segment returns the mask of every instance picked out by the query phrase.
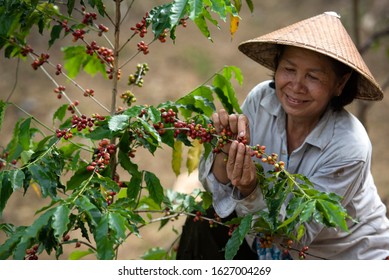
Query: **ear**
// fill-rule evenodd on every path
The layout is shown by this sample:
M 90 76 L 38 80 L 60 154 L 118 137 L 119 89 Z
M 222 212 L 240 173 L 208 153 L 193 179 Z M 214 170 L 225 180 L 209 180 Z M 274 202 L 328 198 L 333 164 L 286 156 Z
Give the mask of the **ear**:
M 336 93 L 335 94 L 336 96 L 340 96 L 341 95 L 346 84 L 350 77 L 351 77 L 352 73 L 353 72 L 349 72 L 349 73 L 344 74 L 338 81 L 336 89 Z

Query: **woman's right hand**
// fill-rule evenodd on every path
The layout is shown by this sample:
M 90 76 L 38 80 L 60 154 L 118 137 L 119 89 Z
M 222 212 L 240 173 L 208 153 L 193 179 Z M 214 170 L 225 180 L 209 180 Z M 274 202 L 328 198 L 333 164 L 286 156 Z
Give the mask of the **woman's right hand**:
M 222 109 L 219 112 L 212 115 L 212 119 L 217 133 L 220 134 L 225 129 L 230 130 L 233 134 L 231 142 L 222 147 L 222 152 L 217 155 L 213 165 L 212 172 L 218 181 L 224 184 L 231 182 L 233 186 L 236 186 L 243 195 L 249 195 L 257 185 L 256 169 L 251 157 L 251 148 L 244 143 L 249 143 L 250 139 L 249 123 L 247 117 L 242 114 L 228 114 L 226 110 Z M 247 140 L 242 143 L 242 139 Z

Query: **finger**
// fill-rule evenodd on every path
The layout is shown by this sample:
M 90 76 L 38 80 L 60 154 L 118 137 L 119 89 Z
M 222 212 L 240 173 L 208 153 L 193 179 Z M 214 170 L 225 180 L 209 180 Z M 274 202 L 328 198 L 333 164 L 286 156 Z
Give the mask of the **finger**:
M 226 128 L 229 126 L 229 116 L 226 110 L 225 109 L 221 109 L 220 111 L 219 109 L 219 117 L 221 128 L 221 129 Z
M 230 159 L 234 161 L 233 165 L 231 162 L 230 168 L 232 169 L 230 173 L 230 179 L 232 184 L 235 185 L 239 185 L 242 179 L 242 175 L 244 170 L 244 162 L 246 151 L 246 146 L 241 143 L 236 142 L 238 141 L 234 141 L 231 145 L 231 147 L 235 147 L 234 148 L 235 156 L 233 159 Z M 231 153 L 231 149 L 230 147 L 230 153 Z
M 243 171 L 241 183 L 242 186 L 246 186 L 250 188 L 255 184 L 256 180 L 256 169 L 251 156 L 251 149 L 247 146 L 246 149 L 243 166 Z
M 233 134 L 238 134 L 238 122 L 239 116 L 235 114 L 231 114 L 230 116 L 229 114 L 229 125 L 230 129 Z
M 221 126 L 220 121 L 219 114 L 215 112 L 215 113 L 212 114 L 212 118 L 213 124 L 215 128 L 217 133 L 220 133 L 222 129 Z
M 239 116 L 237 125 L 238 133 L 238 137 L 246 137 L 246 140 L 248 135 L 249 137 L 249 122 L 246 116 L 242 114 L 240 115 Z

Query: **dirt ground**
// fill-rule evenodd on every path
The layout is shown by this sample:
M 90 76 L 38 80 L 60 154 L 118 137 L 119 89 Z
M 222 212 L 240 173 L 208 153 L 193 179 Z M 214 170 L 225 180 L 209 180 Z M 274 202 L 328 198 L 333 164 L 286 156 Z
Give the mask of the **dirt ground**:
M 255 10 L 252 15 L 244 5 L 239 29 L 232 41 L 228 31 L 228 25 L 221 22 L 220 30 L 212 29 L 213 43 L 208 40 L 190 23 L 186 30 L 179 28 L 175 45 L 169 42 L 163 45 L 152 45 L 148 56 L 140 56 L 136 63 L 147 62 L 151 69 L 146 79 L 144 87 L 136 92 L 137 104 L 149 104 L 154 105 L 179 98 L 207 80 L 211 75 L 226 65 L 234 65 L 242 69 L 244 77 L 243 87 L 237 87 L 239 101 L 242 102 L 250 89 L 259 82 L 269 78 L 270 72 L 238 52 L 237 46 L 241 42 L 326 11 L 336 11 L 342 16 L 342 20 L 347 29 L 352 32 L 352 21 L 351 0 L 321 0 L 279 1 L 255 1 Z M 17 104 L 50 126 L 52 113 L 62 104 L 52 92 L 54 87 L 44 74 L 39 71 L 33 71 L 30 65 L 31 61 L 20 62 L 16 77 L 17 66 L 16 60 L 8 61 L 1 52 L 0 65 L 0 99 L 5 100 L 13 88 L 16 78 L 17 82 L 11 101 Z M 369 108 L 367 116 L 367 126 L 373 147 L 373 161 L 372 170 L 379 193 L 383 200 L 389 200 L 389 177 L 386 172 L 389 166 L 389 152 L 387 146 L 389 135 L 389 99 L 385 97 L 383 101 L 375 103 Z M 157 246 L 168 248 L 177 235 L 172 228 L 180 231 L 183 220 L 179 219 L 161 231 L 157 230 L 158 225 L 147 227 L 147 231 L 142 231 L 142 240 L 132 236 L 120 251 L 119 259 L 137 259 L 150 247 Z M 45 203 L 31 190 L 23 199 L 22 194 L 16 194 L 11 199 L 0 222 L 10 222 L 18 225 L 29 224 L 34 217 L 34 211 Z M 374 32 L 382 29 L 389 24 L 389 7 L 385 1 L 375 0 L 361 1 L 362 27 L 361 37 L 363 42 Z M 172 188 L 177 180 L 170 166 L 171 150 L 165 147 L 152 156 L 146 152 L 141 152 L 137 157 L 140 167 L 156 173 L 166 188 Z M 366 53 L 365 57 L 367 64 L 379 83 L 383 84 L 388 79 L 389 59 L 385 53 L 389 46 L 389 38 L 380 41 L 380 46 Z M 110 84 L 97 75 L 93 79 L 82 74 L 78 81 L 87 88 L 90 83 L 96 90 L 96 97 L 109 107 L 110 101 Z M 0 146 L 4 146 L 10 138 L 16 119 L 25 115 L 13 107 L 9 107 L 6 114 L 6 119 L 0 132 Z M 169 1 L 136 1 L 127 24 L 128 28 L 140 20 L 146 10 L 156 3 L 165 3 Z M 46 51 L 41 43 L 46 41 L 37 35 L 32 38 L 34 48 L 37 52 Z M 80 110 L 88 114 L 96 111 L 80 97 Z M 60 63 L 60 55 L 55 45 L 49 52 L 56 63 Z M 123 77 L 134 71 L 134 64 L 130 64 L 121 70 Z M 347 108 L 356 115 L 359 106 L 357 102 Z M 129 55 L 134 51 L 134 46 L 128 46 L 124 56 Z M 119 88 L 126 89 L 125 78 Z M 0 245 L 5 237 L 0 232 Z M 185 183 L 189 188 L 192 183 Z

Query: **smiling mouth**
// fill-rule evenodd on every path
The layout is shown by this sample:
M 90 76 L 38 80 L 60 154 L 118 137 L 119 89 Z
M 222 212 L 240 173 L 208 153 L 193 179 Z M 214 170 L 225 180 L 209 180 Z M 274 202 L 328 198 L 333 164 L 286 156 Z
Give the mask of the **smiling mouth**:
M 287 98 L 287 99 L 290 103 L 298 105 L 301 104 L 308 102 L 308 101 L 296 99 L 289 96 L 290 95 L 285 94 L 285 95 Z

